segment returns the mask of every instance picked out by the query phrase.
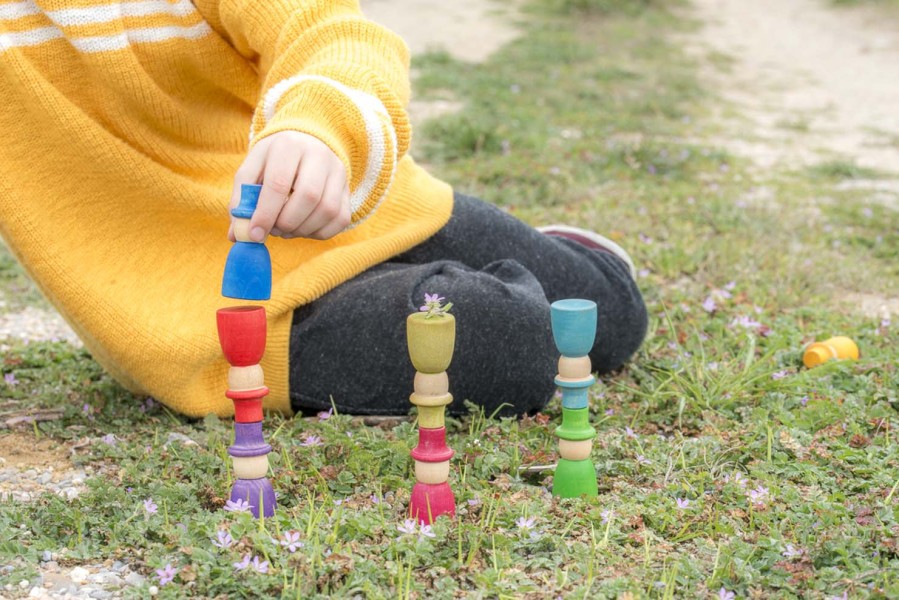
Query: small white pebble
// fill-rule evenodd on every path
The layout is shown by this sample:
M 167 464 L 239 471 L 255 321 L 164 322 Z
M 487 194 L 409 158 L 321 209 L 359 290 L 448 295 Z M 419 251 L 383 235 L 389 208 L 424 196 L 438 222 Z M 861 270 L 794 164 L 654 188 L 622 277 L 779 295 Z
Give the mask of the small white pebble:
M 85 569 L 81 567 L 75 567 L 69 574 L 70 579 L 74 582 L 78 584 L 84 583 L 87 579 L 90 573 Z
M 157 595 L 159 591 L 158 587 L 154 585 L 149 587 L 148 591 L 151 596 L 153 596 Z
M 29 587 L 29 582 L 27 579 L 25 580 L 20 581 L 19 586 L 20 588 L 24 589 Z

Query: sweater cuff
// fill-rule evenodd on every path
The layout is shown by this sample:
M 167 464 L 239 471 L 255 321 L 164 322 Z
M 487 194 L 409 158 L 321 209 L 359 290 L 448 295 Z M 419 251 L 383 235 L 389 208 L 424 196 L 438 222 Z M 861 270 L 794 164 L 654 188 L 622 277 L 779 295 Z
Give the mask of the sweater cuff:
M 278 82 L 268 90 L 255 112 L 250 133 L 251 145 L 274 133 L 287 130 L 298 131 L 314 136 L 330 147 L 346 167 L 350 190 L 351 227 L 360 223 L 378 206 L 385 196 L 394 175 L 398 159 L 398 143 L 396 130 L 384 104 L 375 96 L 320 75 L 297 75 Z M 403 135 L 409 137 L 408 127 L 404 128 Z

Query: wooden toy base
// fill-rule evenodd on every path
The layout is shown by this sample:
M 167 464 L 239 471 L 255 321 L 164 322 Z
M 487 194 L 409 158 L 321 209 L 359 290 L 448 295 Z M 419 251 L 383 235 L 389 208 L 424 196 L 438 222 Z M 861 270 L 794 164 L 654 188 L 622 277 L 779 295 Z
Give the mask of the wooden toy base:
M 422 524 L 430 524 L 441 515 L 448 515 L 452 518 L 455 514 L 455 497 L 448 483 L 445 482 L 441 484 L 431 485 L 417 482 L 413 488 L 409 506 L 409 515 Z
M 576 498 L 582 496 L 594 497 L 598 495 L 598 488 L 596 471 L 591 459 L 575 461 L 564 459 L 559 460 L 554 476 L 552 494 L 562 498 Z
M 239 479 L 234 482 L 230 498 L 232 502 L 243 500 L 249 503 L 252 514 L 258 518 L 260 515 L 260 505 L 261 507 L 263 516 L 270 517 L 274 515 L 276 504 L 275 494 L 272 485 L 268 479 L 251 479 L 249 480 Z

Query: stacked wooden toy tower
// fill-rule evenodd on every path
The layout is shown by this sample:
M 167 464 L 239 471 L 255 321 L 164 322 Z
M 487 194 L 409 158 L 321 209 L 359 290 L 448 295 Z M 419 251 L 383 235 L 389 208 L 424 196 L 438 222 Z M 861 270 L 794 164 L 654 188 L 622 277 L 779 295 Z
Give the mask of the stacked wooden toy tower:
M 559 451 L 560 457 L 553 480 L 553 495 L 566 498 L 599 495 L 595 468 L 591 459 L 592 441 L 596 434 L 589 421 L 588 390 L 595 382 L 589 354 L 595 339 L 597 320 L 597 306 L 593 301 L 577 299 L 567 299 L 554 302 L 551 306 L 551 318 L 554 341 L 561 354 L 555 383 L 562 391 L 562 423 L 556 430 L 556 435 L 559 439 Z
M 235 481 L 230 496 L 231 502 L 246 501 L 254 515 L 273 516 L 276 506 L 275 493 L 267 476 L 269 465 L 267 456 L 272 447 L 264 441 L 262 426 L 263 417 L 262 400 L 268 393 L 260 363 L 265 350 L 267 323 L 264 307 L 252 305 L 224 308 L 217 311 L 217 323 L 219 338 L 223 352 L 230 365 L 226 395 L 235 404 L 235 442 L 228 450 L 232 458 Z M 250 218 L 255 210 L 261 185 L 242 185 L 240 205 L 231 211 L 234 218 L 234 232 L 236 240 L 229 253 L 225 268 L 222 287 L 222 296 L 246 300 L 269 300 L 271 293 L 271 262 L 268 250 L 263 243 L 251 242 L 248 234 Z
M 446 514 L 451 516 L 455 515 L 455 498 L 448 482 L 450 460 L 455 452 L 446 445 L 445 406 L 452 402 L 446 370 L 451 362 L 455 339 L 455 318 L 448 313 L 430 317 L 420 312 L 408 316 L 407 322 L 407 338 L 410 357 L 417 372 L 414 379 L 414 391 L 409 400 L 418 407 L 419 440 L 411 455 L 415 462 L 416 483 L 413 488 L 409 508 L 411 517 L 421 523 L 429 524 L 440 515 Z

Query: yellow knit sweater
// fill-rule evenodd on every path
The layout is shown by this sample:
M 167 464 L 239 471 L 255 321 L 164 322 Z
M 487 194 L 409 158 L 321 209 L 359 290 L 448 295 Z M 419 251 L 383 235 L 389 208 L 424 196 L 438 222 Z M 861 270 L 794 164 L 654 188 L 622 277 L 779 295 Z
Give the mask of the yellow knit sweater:
M 264 304 L 270 321 L 264 367 L 268 387 L 267 408 L 288 412 L 288 345 L 292 311 L 367 268 L 424 241 L 448 221 L 452 202 L 451 188 L 426 174 L 406 155 L 411 132 L 404 109 L 408 98 L 408 52 L 401 39 L 363 18 L 356 1 L 292 0 L 0 0 L 0 233 L 51 302 L 73 326 L 95 358 L 130 390 L 152 396 L 188 415 L 233 414 L 231 402 L 224 397 L 228 371 L 216 335 L 215 310 L 239 303 L 220 296 L 223 265 L 229 250 L 227 206 L 234 174 L 251 144 L 275 132 L 290 129 L 312 134 L 328 144 L 348 169 L 355 227 L 327 241 L 269 239 L 273 268 L 272 299 Z

